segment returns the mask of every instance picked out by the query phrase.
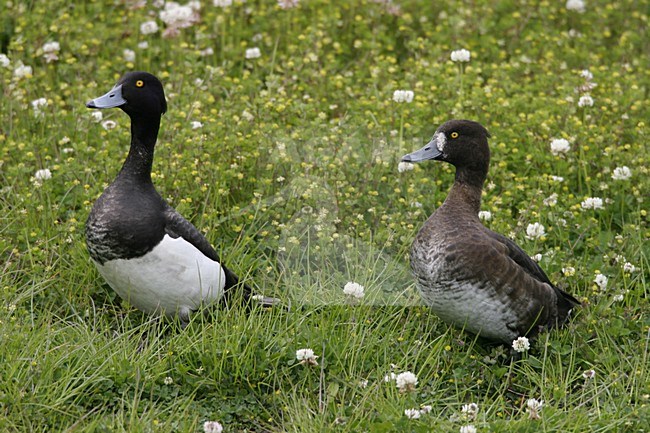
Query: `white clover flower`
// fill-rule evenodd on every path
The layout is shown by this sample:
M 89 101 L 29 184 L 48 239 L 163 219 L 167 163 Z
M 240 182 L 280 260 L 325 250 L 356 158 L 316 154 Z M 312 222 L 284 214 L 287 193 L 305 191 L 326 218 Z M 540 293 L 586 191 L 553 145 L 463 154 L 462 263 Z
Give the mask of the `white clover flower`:
M 193 121 L 192 120 L 191 125 L 192 130 L 195 130 L 203 127 L 205 125 L 199 121 Z
M 584 371 L 582 375 L 584 379 L 589 380 L 595 378 L 596 374 L 595 370 L 593 369 L 588 370 Z
M 564 177 L 552 175 L 550 175 L 549 178 L 554 181 L 560 183 L 564 181 Z
M 590 107 L 594 105 L 594 101 L 593 98 L 589 95 L 585 95 L 581 96 L 578 102 L 578 106 L 581 107 Z
M 581 202 L 581 207 L 584 209 L 592 209 L 596 210 L 599 209 L 603 209 L 603 202 L 602 198 L 596 197 L 587 197 L 586 199 Z
M 625 262 L 623 266 L 623 268 L 624 272 L 628 273 L 632 273 L 636 272 L 637 268 L 631 263 L 629 262 Z
M 111 120 L 106 120 L 101 123 L 101 125 L 105 130 L 109 130 L 114 129 L 117 125 L 117 123 L 115 121 Z
M 147 35 L 157 33 L 159 29 L 157 22 L 153 20 L 143 22 L 140 26 L 140 33 L 144 35 Z
M 43 56 L 47 63 L 58 60 L 58 53 L 60 50 L 60 44 L 54 40 L 53 42 L 49 42 L 45 43 L 42 47 L 43 52 Z
M 296 358 L 301 364 L 312 365 L 318 365 L 317 358 L 319 357 L 315 355 L 313 350 L 308 348 L 303 349 L 296 350 Z
M 123 57 L 126 62 L 134 62 L 136 58 L 136 52 L 130 49 L 124 49 L 123 52 Z
M 173 378 L 168 376 L 164 378 L 163 382 L 165 385 L 169 385 L 173 384 Z
M 299 2 L 299 0 L 278 0 L 278 6 L 282 9 L 290 9 L 298 6 Z
M 492 213 L 489 211 L 479 211 L 478 215 L 479 219 L 486 221 L 488 221 L 492 219 Z
M 384 376 L 384 382 L 388 382 L 396 380 L 397 375 L 393 372 L 392 372 L 389 374 Z
M 97 123 L 103 120 L 103 113 L 100 111 L 92 111 L 90 115 L 93 121 Z
M 355 282 L 349 282 L 344 285 L 343 292 L 346 295 L 359 300 L 363 298 L 365 293 L 364 292 L 364 286 L 361 285 Z
M 40 169 L 35 172 L 34 175 L 35 180 L 40 181 L 47 180 L 51 179 L 52 175 L 50 170 L 46 168 L 44 169 Z
M 178 29 L 189 27 L 198 21 L 198 13 L 188 5 L 181 5 L 175 2 L 166 2 L 163 10 L 159 14 L 160 18 L 168 27 L 163 34 L 163 36 L 174 36 L 178 34 Z
M 479 406 L 475 403 L 469 403 L 471 404 L 466 404 L 461 407 L 461 412 L 465 415 L 466 419 L 470 420 L 474 420 L 477 416 L 479 411 Z
M 31 104 L 33 108 L 34 112 L 37 116 L 42 114 L 41 109 L 48 106 L 48 103 L 46 98 L 42 97 L 32 101 Z
M 539 253 L 532 256 L 531 257 L 532 260 L 536 262 L 540 262 L 542 260 L 543 256 L 541 253 Z
M 32 71 L 33 71 L 31 66 L 25 65 L 21 62 L 19 62 L 13 73 L 14 77 L 18 79 L 24 78 L 33 76 L 32 75 Z
M 232 0 L 214 0 L 213 3 L 214 6 L 223 8 L 231 6 L 233 2 Z
M 613 296 L 612 300 L 615 302 L 622 302 L 624 300 L 624 296 L 623 294 L 620 294 Z
M 254 120 L 255 118 L 255 116 L 248 111 L 247 110 L 243 110 L 245 111 L 242 111 L 241 115 L 244 119 L 245 120 L 250 122 Z
M 258 47 L 254 47 L 252 48 L 246 49 L 245 54 L 245 58 L 248 59 L 255 59 L 261 57 L 261 52 L 259 48 Z
M 10 66 L 11 62 L 9 58 L 6 54 L 2 53 L 0 53 L 0 66 L 6 68 L 7 68 Z
M 586 4 L 584 0 L 568 0 L 566 3 L 566 9 L 580 13 L 584 13 L 586 10 Z
M 599 274 L 596 274 L 594 279 L 593 282 L 602 290 L 606 290 L 608 282 L 608 277 L 602 274 L 598 273 Z
M 580 76 L 586 80 L 587 81 L 591 81 L 593 78 L 593 74 L 587 69 L 583 69 L 585 70 L 580 71 Z
M 421 415 L 421 414 L 420 410 L 416 409 L 406 409 L 404 412 L 405 415 L 410 419 L 419 419 Z
M 473 425 L 464 425 L 466 426 L 461 426 L 459 432 L 462 433 L 477 433 L 477 430 L 475 426 Z
M 526 237 L 529 239 L 536 239 L 540 238 L 546 234 L 545 229 L 545 228 L 541 223 L 537 222 L 530 224 L 527 226 L 526 233 Z
M 611 177 L 615 180 L 625 180 L 629 179 L 632 175 L 632 173 L 628 166 L 622 166 L 621 167 L 617 167 L 614 169 Z
M 409 103 L 412 102 L 414 96 L 414 92 L 410 90 L 395 90 L 393 94 L 393 100 L 396 102 L 405 102 Z
M 527 400 L 527 410 L 530 419 L 540 419 L 540 413 L 543 406 L 543 400 L 538 400 L 534 398 L 532 398 Z
M 398 165 L 398 172 L 401 173 L 406 171 L 410 171 L 414 169 L 415 165 L 411 163 L 401 161 Z
M 567 153 L 570 149 L 570 144 L 567 139 L 561 138 L 559 139 L 553 139 L 550 144 L 551 148 L 551 153 L 554 155 L 563 154 Z
M 397 375 L 395 379 L 397 388 L 402 392 L 413 391 L 418 382 L 417 377 L 411 371 L 407 371 Z
M 358 386 L 363 389 L 367 388 L 369 381 L 366 379 L 360 379 L 358 382 Z
M 201 1 L 199 0 L 192 0 L 187 3 L 187 4 L 191 9 L 198 12 L 201 8 Z
M 420 410 L 421 413 L 424 414 L 430 413 L 432 410 L 432 406 L 430 405 L 423 405 Z
M 543 200 L 543 204 L 550 207 L 555 206 L 557 203 L 558 194 L 556 193 L 552 193 L 550 196 L 544 199 Z
M 512 347 L 515 351 L 520 353 L 529 350 L 530 346 L 530 344 L 528 338 L 522 336 L 512 341 Z
M 203 429 L 204 433 L 222 433 L 223 431 L 223 427 L 219 422 L 215 421 L 206 421 L 203 426 Z
M 576 271 L 574 267 L 565 267 L 567 268 L 562 268 L 563 275 L 568 277 L 573 276 L 574 276 Z
M 471 52 L 465 49 L 462 49 L 458 50 L 452 51 L 450 57 L 453 62 L 470 62 Z
M 142 41 L 137 44 L 137 45 L 139 49 L 144 49 L 142 50 L 149 48 L 149 44 L 148 41 Z

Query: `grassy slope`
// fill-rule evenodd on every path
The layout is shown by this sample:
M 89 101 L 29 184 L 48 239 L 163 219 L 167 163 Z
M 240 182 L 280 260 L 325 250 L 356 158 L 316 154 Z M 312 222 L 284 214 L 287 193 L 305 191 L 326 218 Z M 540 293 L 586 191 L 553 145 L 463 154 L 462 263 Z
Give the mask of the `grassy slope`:
M 542 2 L 534 7 L 512 2 L 402 2 L 398 18 L 377 3 L 308 1 L 292 11 L 250 1 L 225 10 L 204 3 L 200 21 L 173 40 L 139 34 L 139 24 L 156 16 L 156 7 L 132 8 L 126 3 L 41 1 L 0 4 L 11 67 L 0 69 L 0 104 L 0 431 L 200 431 L 204 420 L 220 420 L 229 431 L 456 431 L 469 420 L 459 419 L 461 404 L 477 402 L 481 412 L 473 423 L 481 431 L 649 431 L 648 224 L 648 87 L 650 83 L 647 1 L 588 2 L 585 14 L 566 11 L 562 2 Z M 453 176 L 449 167 L 431 164 L 398 174 L 398 156 L 419 146 L 441 122 L 456 116 L 479 120 L 491 130 L 493 161 L 483 207 L 494 215 L 487 225 L 516 239 L 530 254 L 543 253 L 542 263 L 552 279 L 585 302 L 568 329 L 545 334 L 522 359 L 512 362 L 498 349 L 483 346 L 458 330 L 449 329 L 419 304 L 408 274 L 407 251 L 416 229 L 444 198 Z M 127 117 L 116 110 L 102 113 L 118 125 L 106 132 L 82 103 L 107 91 L 122 72 L 132 69 L 150 70 L 165 81 L 170 110 L 164 117 L 154 168 L 156 184 L 164 196 L 206 233 L 230 265 L 264 293 L 283 298 L 292 309 L 245 312 L 235 306 L 198 316 L 186 330 L 146 318 L 121 303 L 99 279 L 83 246 L 83 224 L 92 203 L 119 169 L 129 138 Z M 415 393 L 402 394 L 383 376 L 410 370 L 420 379 Z M 582 69 L 594 74 L 593 107 L 578 108 L 575 88 L 583 84 Z M 368 293 L 360 305 L 347 305 L 341 291 L 347 280 L 364 284 Z M 319 356 L 319 366 L 311 368 L 295 363 L 295 350 L 310 346 Z M 451 49 L 468 48 L 473 56 L 460 78 L 458 65 L 448 61 Z M 60 60 L 46 65 L 40 50 L 44 42 L 61 42 Z M 529 397 L 545 400 L 541 420 L 528 420 L 524 403 Z M 562 137 L 573 143 L 569 154 L 557 158 L 549 152 L 550 139 Z M 547 235 L 535 241 L 524 238 L 528 223 L 544 224 Z M 391 101 L 396 89 L 413 89 L 416 98 L 408 105 Z M 606 199 L 604 210 L 582 210 L 580 202 L 590 196 Z M 612 169 L 627 165 L 634 175 L 627 181 L 612 181 Z M 409 421 L 402 412 L 427 404 L 433 412 Z M 19 61 L 33 67 L 33 76 L 20 79 L 11 74 Z M 35 187 L 33 175 L 37 169 L 50 168 L 53 178 Z M 30 102 L 43 96 L 49 101 L 42 117 L 34 115 Z M 261 59 L 244 60 L 244 49 L 260 46 Z M 609 277 L 606 291 L 592 283 L 597 272 Z M 122 60 L 125 47 L 137 53 L 133 64 Z M 554 207 L 542 201 L 554 192 L 558 195 Z M 630 274 L 622 269 L 626 260 L 638 269 Z M 581 377 L 590 368 L 597 372 L 593 381 Z M 204 127 L 192 131 L 190 121 L 201 121 Z

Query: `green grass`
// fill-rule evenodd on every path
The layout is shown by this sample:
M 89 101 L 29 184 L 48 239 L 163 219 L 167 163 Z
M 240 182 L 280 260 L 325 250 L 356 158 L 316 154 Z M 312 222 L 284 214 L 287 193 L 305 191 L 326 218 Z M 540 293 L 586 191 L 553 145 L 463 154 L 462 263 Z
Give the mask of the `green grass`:
M 650 68 L 647 1 L 588 1 L 583 14 L 566 10 L 564 2 L 438 2 L 396 1 L 402 11 L 395 17 L 382 3 L 305 0 L 295 9 L 281 10 L 274 1 L 248 1 L 222 10 L 205 0 L 198 23 L 166 39 L 156 5 L 135 6 L 136 1 L 74 2 L 4 1 L 0 6 L 0 47 L 12 62 L 0 74 L 0 432 L 202 432 L 204 421 L 219 420 L 227 431 L 454 432 L 471 423 L 481 432 L 649 432 L 650 426 L 648 161 Z M 452 118 L 470 118 L 481 122 L 491 131 L 492 162 L 482 208 L 493 213 L 488 227 L 510 236 L 532 255 L 538 254 L 551 279 L 585 303 L 565 329 L 543 334 L 520 360 L 444 324 L 421 305 L 408 270 L 408 248 L 419 226 L 444 199 L 453 179 L 452 167 L 432 162 L 399 174 L 398 157 L 421 146 L 442 122 Z M 196 315 L 187 328 L 145 317 L 119 300 L 99 277 L 85 249 L 82 227 L 93 203 L 121 166 L 129 141 L 128 117 L 116 109 L 102 114 L 118 126 L 106 131 L 83 103 L 108 91 L 123 72 L 147 69 L 162 78 L 169 101 L 154 161 L 154 180 L 162 196 L 205 232 L 227 263 L 261 293 L 281 298 L 289 308 L 245 310 L 236 304 Z M 384 376 L 409 370 L 418 376 L 416 391 L 403 394 Z M 593 107 L 577 106 L 585 68 L 594 74 Z M 344 298 L 342 288 L 350 280 L 366 286 L 366 298 L 355 304 Z M 317 367 L 297 363 L 295 351 L 311 347 L 319 357 Z M 468 48 L 472 57 L 462 70 L 449 60 L 452 49 Z M 60 43 L 59 60 L 46 63 L 41 47 L 52 40 Z M 528 419 L 526 399 L 544 399 L 540 420 Z M 572 147 L 565 155 L 551 155 L 550 141 L 567 137 Z M 544 238 L 526 239 L 526 227 L 537 221 L 547 228 Z M 399 89 L 415 91 L 412 103 L 394 103 L 392 94 Z M 140 34 L 140 23 L 155 19 L 162 30 L 149 36 Z M 431 404 L 431 412 L 414 421 L 403 410 Z M 604 209 L 584 210 L 580 204 L 587 197 L 603 198 Z M 479 404 L 477 420 L 463 419 L 462 404 Z M 633 174 L 628 180 L 612 180 L 614 168 L 628 166 Z M 21 78 L 13 74 L 20 62 L 33 68 L 33 74 Z M 38 169 L 50 169 L 53 178 L 37 182 L 33 177 Z M 244 59 L 245 48 L 260 47 L 260 59 Z M 30 103 L 40 97 L 48 102 L 37 116 Z M 609 277 L 605 290 L 593 283 L 598 272 Z M 122 58 L 126 48 L 136 51 L 133 63 Z M 555 205 L 543 202 L 555 192 Z M 595 378 L 582 377 L 591 368 Z

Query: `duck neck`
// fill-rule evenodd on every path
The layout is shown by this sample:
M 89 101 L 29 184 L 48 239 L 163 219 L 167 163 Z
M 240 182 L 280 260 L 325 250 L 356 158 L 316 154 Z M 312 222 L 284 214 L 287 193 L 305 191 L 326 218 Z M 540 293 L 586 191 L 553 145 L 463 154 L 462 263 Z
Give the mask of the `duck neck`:
M 462 207 L 471 213 L 477 216 L 480 209 L 483 184 L 486 178 L 486 172 L 482 170 L 477 171 L 464 168 L 457 168 L 456 172 L 455 181 L 443 205 L 449 205 L 453 203 L 454 208 Z
M 129 152 L 121 170 L 119 176 L 125 176 L 138 179 L 146 182 L 151 183 L 151 173 L 153 161 L 155 145 L 160 125 L 160 115 L 143 118 L 131 116 L 131 143 Z

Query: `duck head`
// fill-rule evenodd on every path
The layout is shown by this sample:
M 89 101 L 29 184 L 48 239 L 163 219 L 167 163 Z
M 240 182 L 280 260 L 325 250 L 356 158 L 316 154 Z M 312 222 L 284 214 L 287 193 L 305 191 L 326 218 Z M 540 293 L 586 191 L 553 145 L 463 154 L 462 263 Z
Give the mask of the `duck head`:
M 468 120 L 450 120 L 439 127 L 429 142 L 423 148 L 402 157 L 402 161 L 414 163 L 430 160 L 444 161 L 453 165 L 459 170 L 479 171 L 486 174 L 489 164 L 490 154 L 487 140 L 490 135 L 486 129 L 480 123 Z
M 162 84 L 158 78 L 151 74 L 146 72 L 130 72 L 125 74 L 109 92 L 86 103 L 87 108 L 103 109 L 108 108 L 118 107 L 125 111 L 129 116 L 144 117 L 155 115 L 159 116 L 166 112 L 167 105 Z

